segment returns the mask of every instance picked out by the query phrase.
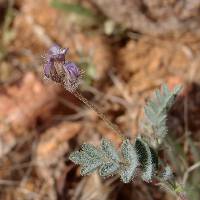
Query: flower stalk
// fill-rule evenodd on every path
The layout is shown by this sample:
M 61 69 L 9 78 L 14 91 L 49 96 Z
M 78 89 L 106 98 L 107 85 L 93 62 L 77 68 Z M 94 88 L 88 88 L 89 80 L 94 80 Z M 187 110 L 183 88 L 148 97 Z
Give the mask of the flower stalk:
M 96 106 L 90 102 L 78 91 L 78 87 L 81 81 L 83 73 L 79 67 L 74 63 L 72 62 L 66 61 L 65 57 L 67 52 L 68 52 L 68 48 L 61 48 L 57 45 L 53 45 L 49 50 L 46 56 L 46 58 L 44 66 L 44 72 L 45 76 L 55 82 L 62 84 L 66 90 L 73 94 L 76 97 L 85 104 L 91 109 L 97 113 L 97 114 L 108 126 L 110 128 L 124 141 L 125 137 L 120 130 L 118 126 L 114 124 L 107 118 L 105 114 L 100 111 L 97 106 Z

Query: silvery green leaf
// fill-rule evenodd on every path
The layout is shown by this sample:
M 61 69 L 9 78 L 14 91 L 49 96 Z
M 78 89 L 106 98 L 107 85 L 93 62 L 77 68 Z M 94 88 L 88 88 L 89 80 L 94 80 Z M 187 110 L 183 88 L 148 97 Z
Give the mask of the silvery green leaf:
M 138 159 L 136 151 L 134 147 L 135 146 L 130 143 L 130 140 L 126 139 L 127 140 L 124 140 L 121 146 L 121 152 L 124 158 L 124 160 L 128 163 L 122 167 L 120 171 L 121 178 L 124 183 L 128 183 L 129 182 L 133 179 L 136 174 L 136 170 L 139 165 Z
M 102 161 L 100 160 L 94 160 L 92 163 L 88 164 L 82 166 L 80 171 L 82 172 L 80 172 L 82 176 L 91 174 L 93 172 L 100 166 L 102 165 Z
M 147 123 L 151 126 L 154 133 L 157 138 L 164 138 L 164 137 L 167 133 L 167 128 L 166 124 L 167 116 L 167 112 L 171 107 L 177 95 L 181 89 L 181 87 L 180 86 L 176 86 L 173 91 L 169 91 L 169 90 L 166 84 L 163 84 L 161 90 L 162 91 L 156 90 L 155 94 L 152 99 L 148 102 L 144 109 L 146 118 L 147 120 L 146 124 Z
M 98 160 L 102 158 L 102 154 L 100 150 L 95 147 L 95 146 L 91 144 L 85 144 L 87 143 L 83 144 L 81 148 L 82 150 L 83 151 L 87 154 L 92 158 Z
M 180 91 L 181 90 L 181 86 L 176 86 L 173 91 L 170 92 L 166 84 L 163 84 L 162 89 L 162 95 L 163 99 L 161 103 L 161 108 L 160 112 L 164 111 L 164 110 L 168 111 L 174 102 L 175 99 L 177 95 Z
M 90 161 L 91 159 L 85 152 L 81 151 L 75 151 L 71 153 L 69 157 L 69 159 L 75 163 L 76 164 L 84 164 Z
M 104 164 L 100 167 L 99 171 L 99 175 L 104 177 L 106 176 L 110 176 L 117 173 L 117 172 L 119 168 L 119 164 L 114 162 L 109 162 Z
M 149 123 L 156 124 L 157 124 L 158 117 L 155 115 L 155 113 L 150 106 L 149 104 L 149 107 L 145 107 L 144 110 L 145 110 L 145 114 L 149 120 L 151 122 Z
M 141 166 L 143 173 L 142 178 L 147 182 L 151 181 L 154 175 L 156 170 L 158 167 L 158 158 L 156 153 L 153 148 L 148 145 L 148 144 L 141 139 L 139 138 L 136 139 L 135 147 L 137 151 L 138 157 L 141 164 Z
M 154 169 L 157 170 L 158 168 L 158 157 L 157 153 L 153 148 L 149 146 L 149 147 L 151 154 L 152 162 L 154 166 Z
M 152 102 L 156 102 L 157 104 L 157 105 L 162 103 L 163 101 L 163 97 L 158 89 L 155 91 L 155 94 L 153 99 L 152 97 Z
M 145 170 L 142 175 L 142 179 L 147 182 L 151 182 L 153 177 L 154 170 L 153 166 L 151 162 L 149 162 L 146 167 Z
M 69 157 L 69 159 L 75 163 L 76 164 L 80 164 L 81 166 L 81 175 L 87 175 L 91 173 L 97 169 L 97 168 L 103 164 L 102 156 L 103 157 L 101 150 L 100 150 L 93 145 L 89 144 L 83 144 L 81 150 L 82 151 L 76 151 L 71 153 Z
M 158 160 L 157 155 L 153 149 L 154 148 L 150 147 L 146 142 L 145 143 L 142 139 L 138 138 L 137 137 L 135 145 L 137 153 L 138 153 L 139 160 L 141 164 L 142 170 L 143 171 L 142 178 L 144 181 L 149 182 L 151 181 L 154 175 L 158 165 Z
M 167 181 L 173 178 L 173 173 L 170 167 L 168 166 L 166 166 L 162 174 L 162 179 L 165 181 Z
M 118 153 L 114 146 L 111 142 L 110 140 L 106 139 L 102 139 L 101 142 L 101 148 L 103 152 L 104 152 L 107 157 L 113 160 L 118 161 L 120 160 Z
M 141 140 L 143 139 L 137 138 L 135 143 L 135 147 L 138 157 L 138 159 L 141 165 L 141 168 L 144 169 L 147 163 L 148 158 L 148 154 L 146 148 L 146 146 L 145 146 L 143 141 Z
M 149 101 L 149 107 L 151 107 L 151 108 L 154 113 L 157 112 L 158 112 L 158 108 L 157 104 L 159 104 L 155 101 Z
M 109 140 L 103 139 L 101 143 L 101 148 L 95 147 L 94 145 L 90 144 L 83 144 L 80 151 L 76 151 L 70 154 L 70 155 L 69 159 L 75 163 L 76 164 L 80 164 L 81 166 L 81 175 L 87 175 L 93 172 L 98 168 L 100 167 L 99 173 L 103 176 L 108 176 L 113 174 L 118 170 L 120 166 L 119 164 L 120 158 L 117 151 Z

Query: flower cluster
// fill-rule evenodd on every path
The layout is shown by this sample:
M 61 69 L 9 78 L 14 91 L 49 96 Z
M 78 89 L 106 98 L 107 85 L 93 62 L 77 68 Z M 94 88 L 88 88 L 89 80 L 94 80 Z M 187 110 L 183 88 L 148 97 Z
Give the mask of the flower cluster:
M 44 72 L 45 76 L 55 82 L 63 84 L 66 89 L 70 92 L 74 92 L 78 87 L 79 86 L 82 75 L 82 71 L 78 68 L 76 64 L 72 62 L 66 60 L 66 53 L 67 53 L 69 49 L 67 48 L 62 48 L 59 46 L 55 44 L 49 50 L 45 57 Z

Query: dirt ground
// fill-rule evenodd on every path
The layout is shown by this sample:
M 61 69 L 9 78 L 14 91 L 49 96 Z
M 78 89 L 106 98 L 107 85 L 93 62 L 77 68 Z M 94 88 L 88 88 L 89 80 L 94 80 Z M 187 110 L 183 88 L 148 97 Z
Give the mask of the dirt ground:
M 57 200 L 119 200 L 123 199 L 132 200 L 172 200 L 177 198 L 157 186 L 137 180 L 129 184 L 123 184 L 116 176 L 104 180 L 94 173 L 90 176 L 81 177 L 78 167 L 68 160 L 68 155 L 86 141 L 98 145 L 101 138 L 105 137 L 113 140 L 116 145 L 120 145 L 120 140 L 95 113 L 84 105 L 71 94 L 58 85 L 44 78 L 43 71 L 43 56 L 50 46 L 55 43 L 70 49 L 68 59 L 76 62 L 85 70 L 84 81 L 80 89 L 84 96 L 99 107 L 113 122 L 117 124 L 126 136 L 134 139 L 138 133 L 145 103 L 155 89 L 165 82 L 171 89 L 177 84 L 183 84 L 183 90 L 169 114 L 169 135 L 174 145 L 176 154 L 169 157 L 168 162 L 172 163 L 173 169 L 180 183 L 188 172 L 189 176 L 186 182 L 191 200 L 200 200 L 200 173 L 199 169 L 200 133 L 200 33 L 193 31 L 185 31 L 178 34 L 164 34 L 157 36 L 153 36 L 135 31 L 117 23 L 103 14 L 92 0 L 77 1 L 76 7 L 60 5 L 48 0 L 0 0 L 0 200 Z M 175 157 L 181 154 L 180 163 L 176 165 Z M 58 1 L 65 3 L 71 1 Z M 190 170 L 192 166 L 197 166 Z

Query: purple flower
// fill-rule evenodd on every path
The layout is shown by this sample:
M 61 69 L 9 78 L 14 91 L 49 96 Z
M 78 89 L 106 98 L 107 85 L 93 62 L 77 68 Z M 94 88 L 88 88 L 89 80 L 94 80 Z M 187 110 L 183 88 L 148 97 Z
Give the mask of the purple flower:
M 44 73 L 46 77 L 56 82 L 64 84 L 65 87 L 68 91 L 73 92 L 78 88 L 82 76 L 82 72 L 77 66 L 75 63 L 71 62 L 65 60 L 65 56 L 68 50 L 68 48 L 62 48 L 57 45 L 53 45 L 49 50 L 47 55 L 46 56 L 46 60 L 44 66 Z
M 46 59 L 44 67 L 44 73 L 47 78 L 51 78 L 53 81 L 60 82 L 61 80 L 61 78 L 57 72 L 55 65 L 64 63 L 65 61 L 65 56 L 68 50 L 68 48 L 62 48 L 55 44 L 49 49 L 49 50 L 45 57 Z
M 64 84 L 67 90 L 71 91 L 71 92 L 75 91 L 78 87 L 80 83 L 82 76 L 83 73 L 82 72 L 77 66 L 75 63 L 71 62 L 66 62 L 63 64 L 63 68 L 65 72 Z
M 71 62 L 65 62 L 63 66 L 63 68 L 65 71 L 65 72 L 69 74 L 69 78 L 72 80 L 74 80 L 80 77 L 81 73 L 80 70 L 75 63 Z

